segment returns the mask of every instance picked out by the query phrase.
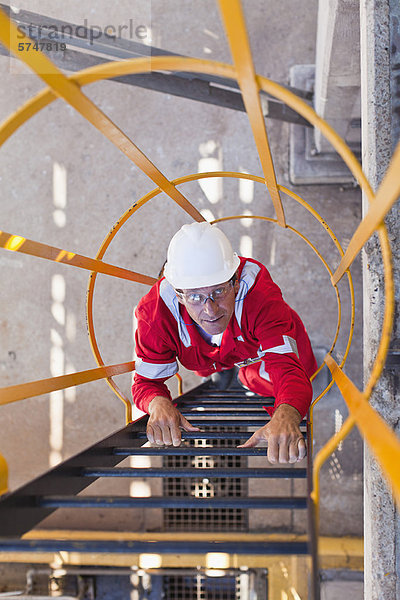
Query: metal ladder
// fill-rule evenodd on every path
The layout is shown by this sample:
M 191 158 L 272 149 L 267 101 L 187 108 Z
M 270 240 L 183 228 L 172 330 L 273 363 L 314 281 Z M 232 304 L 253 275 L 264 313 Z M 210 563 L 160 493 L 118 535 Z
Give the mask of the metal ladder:
M 312 555 L 312 600 L 319 600 L 318 572 L 314 522 L 311 504 L 306 496 L 248 496 L 236 497 L 222 496 L 202 498 L 192 496 L 176 497 L 167 495 L 146 497 L 77 495 L 100 477 L 144 478 L 248 478 L 255 479 L 310 479 L 311 457 L 309 452 L 308 467 L 278 466 L 269 465 L 266 457 L 267 447 L 250 448 L 218 447 L 212 444 L 213 440 L 246 440 L 254 430 L 263 425 L 269 418 L 263 406 L 273 405 L 273 399 L 250 394 L 236 385 L 225 390 L 216 390 L 206 383 L 177 398 L 176 402 L 179 409 L 192 425 L 202 427 L 202 432 L 182 432 L 183 444 L 179 447 L 153 447 L 145 445 L 147 416 L 141 418 L 13 492 L 5 495 L 0 500 L 0 552 L 21 552 L 28 551 L 53 552 L 58 551 L 100 553 L 165 553 L 199 554 L 217 552 L 232 554 L 279 555 Z M 293 509 L 308 512 L 308 541 L 194 541 L 175 539 L 172 531 L 170 538 L 156 541 L 138 540 L 86 540 L 24 539 L 20 537 L 57 509 L 57 508 L 115 508 L 240 509 Z M 265 467 L 248 468 L 220 467 L 213 468 L 127 467 L 119 468 L 118 464 L 127 457 L 140 455 L 149 457 L 162 456 L 200 456 L 265 457 Z M 196 447 L 190 444 L 190 440 L 206 440 L 207 446 Z M 301 427 L 304 436 L 310 436 L 307 422 L 303 420 Z M 224 427 L 234 427 L 235 431 L 214 430 Z

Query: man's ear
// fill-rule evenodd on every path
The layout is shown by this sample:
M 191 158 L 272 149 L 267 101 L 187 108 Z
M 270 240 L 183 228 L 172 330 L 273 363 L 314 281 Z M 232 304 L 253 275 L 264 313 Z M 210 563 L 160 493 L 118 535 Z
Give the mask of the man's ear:
M 234 288 L 235 297 L 238 294 L 240 286 L 240 282 L 238 278 L 237 277 L 234 283 L 233 290 Z

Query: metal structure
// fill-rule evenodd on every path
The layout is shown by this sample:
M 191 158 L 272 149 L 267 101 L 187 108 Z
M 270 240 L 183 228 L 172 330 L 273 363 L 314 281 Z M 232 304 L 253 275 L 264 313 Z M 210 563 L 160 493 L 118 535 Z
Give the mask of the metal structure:
M 227 390 L 217 391 L 205 384 L 179 397 L 178 406 L 183 415 L 203 430 L 198 433 L 183 433 L 183 445 L 179 447 L 152 447 L 145 443 L 147 415 L 128 425 L 120 431 L 60 465 L 0 500 L 0 553 L 30 552 L 49 553 L 144 554 L 205 554 L 212 553 L 236 555 L 240 564 L 246 564 L 249 555 L 311 555 L 315 570 L 317 566 L 315 531 L 312 505 L 307 499 L 310 495 L 268 496 L 239 496 L 222 495 L 206 498 L 194 493 L 188 496 L 133 497 L 129 496 L 91 496 L 80 493 L 98 478 L 127 478 L 139 480 L 146 478 L 184 478 L 201 482 L 206 477 L 212 481 L 219 478 L 231 480 L 239 478 L 256 481 L 280 479 L 290 480 L 307 478 L 307 469 L 300 466 L 276 467 L 214 468 L 122 467 L 117 466 L 126 456 L 143 456 L 151 458 L 157 456 L 215 457 L 221 455 L 225 457 L 266 457 L 267 448 L 215 447 L 216 441 L 230 439 L 243 441 L 266 420 L 264 406 L 271 406 L 275 399 L 249 395 L 239 386 Z M 173 508 L 202 510 L 206 509 L 281 510 L 289 509 L 308 513 L 308 538 L 296 540 L 296 536 L 275 540 L 267 534 L 232 532 L 228 534 L 213 533 L 206 540 L 193 533 L 181 539 L 175 531 L 155 531 L 126 540 L 88 539 L 57 539 L 49 532 L 42 531 L 39 539 L 21 538 L 57 508 L 113 509 L 118 508 L 168 509 Z M 314 598 L 319 598 L 317 576 L 314 580 Z M 303 435 L 307 436 L 307 422 L 301 424 Z M 221 429 L 233 425 L 236 431 L 228 432 Z M 194 441 L 201 441 L 201 446 L 190 445 Z M 217 403 L 220 408 L 207 411 Z M 221 431 L 209 431 L 217 426 Z
M 218 448 L 211 445 L 213 440 L 230 438 L 246 440 L 254 429 L 266 421 L 263 406 L 273 404 L 274 398 L 256 397 L 249 410 L 245 390 L 227 390 L 216 392 L 204 385 L 181 396 L 178 402 L 182 414 L 190 418 L 192 423 L 205 429 L 200 433 L 183 433 L 183 440 L 207 440 L 207 445 L 196 447 L 185 445 L 178 447 L 156 447 L 145 444 L 147 415 L 125 427 L 120 431 L 60 465 L 6 497 L 1 501 L 0 551 L 23 548 L 24 541 L 4 540 L 7 536 L 21 537 L 57 508 L 67 507 L 84 508 L 159 508 L 178 507 L 211 508 L 220 506 L 226 508 L 307 509 L 307 497 L 245 497 L 241 498 L 221 497 L 202 498 L 194 497 L 107 497 L 77 495 L 99 477 L 163 478 L 174 477 L 196 478 L 207 477 L 245 478 L 260 479 L 266 478 L 305 479 L 307 470 L 301 467 L 287 468 L 273 467 L 211 470 L 199 468 L 174 469 L 168 468 L 117 468 L 117 464 L 128 456 L 177 456 L 181 455 L 198 456 L 266 456 L 266 448 Z M 307 554 L 307 544 L 303 542 L 261 544 L 257 542 L 250 542 L 239 549 L 236 542 L 210 542 L 196 547 L 187 541 L 179 542 L 172 539 L 155 548 L 152 541 L 140 543 L 138 549 L 126 546 L 125 550 L 144 552 L 153 549 L 159 552 L 196 550 L 200 552 L 218 551 L 231 553 L 282 554 Z M 25 542 L 26 546 L 37 544 L 38 550 L 57 547 L 58 541 L 49 542 L 40 540 L 36 542 Z M 228 426 L 233 424 L 239 430 L 234 433 L 207 431 L 210 426 Z M 88 545 L 85 550 L 110 551 L 110 546 L 101 541 Z M 202 410 L 206 404 L 213 400 L 218 402 L 221 408 L 210 412 Z M 59 550 L 77 548 L 75 541 L 59 545 Z M 306 421 L 301 427 L 306 437 Z
M 96 40 L 91 39 L 90 30 L 82 26 L 83 34 L 80 38 L 76 36 L 77 25 L 48 17 L 44 15 L 22 10 L 12 14 L 8 6 L 0 4 L 0 9 L 13 18 L 14 22 L 20 27 L 28 28 L 32 40 L 40 42 L 43 46 L 43 52 L 59 67 L 73 72 L 104 63 L 110 60 L 139 58 L 157 56 L 181 56 L 162 49 L 119 38 L 111 39 L 102 32 L 97 33 Z M 210 74 L 197 73 L 195 76 L 189 72 L 168 73 L 162 72 L 149 72 L 142 75 L 128 75 L 111 79 L 127 85 L 144 88 L 244 112 L 245 108 L 236 80 L 217 77 Z M 266 117 L 310 127 L 310 123 L 284 104 L 263 92 L 261 99 L 264 114 Z M 312 100 L 312 93 L 291 87 L 292 92 L 308 101 Z M 66 49 L 61 54 L 46 49 L 47 43 L 51 49 L 57 43 L 65 43 Z M 0 55 L 10 53 L 0 45 Z M 61 32 L 65 29 L 72 32 L 67 37 Z M 100 53 L 106 58 L 100 58 Z M 59 31 L 54 31 L 55 26 Z M 79 48 L 85 51 L 75 50 Z
M 329 272 L 338 301 L 338 325 L 331 347 L 320 369 L 327 367 L 340 390 L 349 408 L 350 415 L 340 430 L 315 457 L 311 497 L 316 514 L 319 500 L 318 476 L 322 464 L 356 424 L 391 482 L 396 498 L 400 499 L 400 444 L 395 435 L 368 402 L 371 392 L 381 373 L 387 356 L 393 320 L 393 287 L 390 247 L 383 219 L 399 196 L 400 144 L 396 149 L 392 162 L 378 191 L 374 194 L 356 158 L 340 137 L 315 112 L 310 105 L 290 90 L 256 74 L 254 67 L 242 9 L 238 0 L 220 0 L 219 4 L 233 57 L 233 65 L 173 55 L 162 55 L 99 63 L 68 77 L 40 51 L 29 50 L 21 53 L 18 48 L 21 38 L 16 25 L 0 10 L 0 40 L 6 49 L 23 60 L 48 86 L 9 117 L 0 127 L 0 144 L 5 141 L 32 116 L 59 97 L 74 108 L 140 168 L 158 186 L 130 207 L 114 226 L 93 258 L 24 238 L 15 233 L 0 232 L 0 247 L 91 270 L 88 291 L 88 320 L 90 340 L 98 368 L 59 377 L 22 384 L 1 389 L 0 405 L 103 378 L 126 405 L 128 423 L 131 419 L 131 401 L 122 394 L 112 377 L 118 374 L 134 370 L 134 361 L 105 366 L 94 334 L 92 305 L 97 272 L 150 285 L 157 280 L 154 276 L 134 272 L 103 262 L 108 247 L 124 223 L 149 201 L 163 191 L 191 217 L 199 221 L 204 219 L 201 214 L 177 187 L 182 183 L 202 178 L 227 177 L 251 179 L 265 186 L 276 212 L 276 219 L 270 219 L 261 215 L 255 217 L 294 231 L 314 250 Z M 161 72 L 178 73 L 186 81 L 185 97 L 197 74 L 207 85 L 221 81 L 240 89 L 240 100 L 248 115 L 263 172 L 263 177 L 228 172 L 198 173 L 170 181 L 133 142 L 81 91 L 84 86 L 103 79 L 117 79 L 151 73 L 158 77 Z M 345 162 L 370 201 L 370 210 L 355 231 L 345 253 L 328 225 L 306 202 L 277 182 L 265 124 L 262 93 L 288 107 L 322 132 Z M 351 308 L 352 315 L 347 347 L 343 360 L 338 364 L 332 356 L 341 322 L 341 307 L 338 285 L 343 276 L 347 277 L 351 296 L 352 288 L 350 265 L 375 230 L 379 236 L 384 264 L 386 305 L 380 346 L 369 380 L 363 391 L 358 390 L 342 370 L 352 341 L 354 301 Z M 325 257 L 319 249 L 313 247 L 306 235 L 287 223 L 284 207 L 286 195 L 297 201 L 316 218 L 335 243 L 339 257 L 339 264 L 334 270 L 336 256 Z M 66 501 L 49 497 L 43 489 L 44 497 L 35 509 L 40 515 Z M 7 492 L 7 468 L 3 459 L 0 465 L 0 487 L 2 492 Z M 312 414 L 314 405 L 324 393 L 314 400 L 310 415 L 310 435 L 312 435 Z M 245 215 L 232 215 L 223 219 L 245 218 Z M 33 43 L 25 35 L 23 43 Z M 4 506 L 11 502 L 11 498 L 3 502 Z

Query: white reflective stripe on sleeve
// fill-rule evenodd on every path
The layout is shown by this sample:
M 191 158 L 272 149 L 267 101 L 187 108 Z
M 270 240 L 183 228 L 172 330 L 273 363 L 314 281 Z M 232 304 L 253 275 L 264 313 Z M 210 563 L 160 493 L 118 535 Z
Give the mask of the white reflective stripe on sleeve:
M 295 353 L 299 359 L 298 350 L 296 341 L 292 337 L 284 335 L 283 338 L 283 344 L 279 346 L 275 346 L 275 347 L 264 350 L 262 352 L 258 351 L 259 356 L 264 355 L 267 353 L 276 353 L 280 354 L 291 353 Z
M 135 365 L 135 369 L 138 374 L 144 377 L 151 379 L 166 378 L 170 377 L 174 375 L 178 372 L 178 366 L 176 360 L 170 363 L 156 364 L 147 362 L 142 359 L 137 359 Z
M 191 342 L 189 333 L 186 325 L 183 320 L 179 311 L 179 305 L 177 297 L 174 289 L 168 281 L 164 279 L 160 285 L 160 295 L 162 299 L 174 317 L 177 322 L 179 334 L 180 339 L 186 348 L 191 346 Z
M 259 266 L 253 263 L 246 261 L 242 270 L 240 278 L 240 284 L 239 291 L 235 299 L 235 314 L 237 322 L 240 328 L 242 315 L 243 307 L 243 302 L 249 290 L 251 289 L 260 270 Z
M 259 370 L 259 375 L 264 379 L 269 382 L 271 382 L 271 379 L 269 374 L 265 369 L 265 363 L 263 362 L 261 362 Z

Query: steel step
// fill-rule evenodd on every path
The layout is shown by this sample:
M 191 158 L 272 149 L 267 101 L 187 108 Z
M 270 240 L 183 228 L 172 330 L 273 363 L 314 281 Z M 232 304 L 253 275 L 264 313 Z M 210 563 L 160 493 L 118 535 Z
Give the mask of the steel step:
M 268 415 L 265 419 L 256 418 L 251 420 L 249 419 L 239 419 L 239 418 L 235 420 L 227 418 L 225 419 L 220 418 L 218 419 L 214 418 L 207 421 L 205 417 L 204 420 L 199 420 L 200 413 L 195 415 L 191 415 L 190 424 L 194 426 L 202 426 L 225 427 L 258 427 L 265 425 L 269 420 Z M 195 419 L 192 417 L 195 416 Z
M 267 447 L 244 448 L 226 447 L 205 447 L 182 446 L 177 447 L 171 446 L 144 446 L 139 448 L 122 447 L 113 449 L 113 454 L 117 456 L 193 456 L 267 456 Z
M 47 552 L 52 553 L 63 552 L 91 553 L 95 554 L 102 553 L 162 554 L 166 553 L 191 554 L 205 554 L 211 552 L 220 552 L 232 554 L 265 555 L 301 555 L 308 554 L 307 543 L 302 541 L 285 542 L 263 541 L 252 542 L 244 541 L 237 542 L 233 541 L 221 541 L 217 542 L 201 541 L 183 541 L 179 540 L 163 541 L 144 541 L 84 540 L 44 540 L 10 539 L 0 538 L 0 552 Z
M 200 416 L 200 413 L 196 413 L 195 415 L 192 412 L 190 420 L 191 425 L 196 426 L 206 426 L 231 427 L 259 427 L 264 425 L 268 423 L 270 419 L 268 415 L 265 416 L 265 418 L 243 419 L 239 419 L 234 420 L 229 418 L 223 419 L 221 418 L 217 419 L 213 417 L 213 421 L 209 420 L 207 422 L 207 417 L 202 420 L 198 420 Z M 306 421 L 302 421 L 299 428 L 306 428 Z M 194 415 L 196 419 L 192 419 Z
M 201 395 L 197 396 L 189 396 L 182 399 L 178 398 L 177 401 L 180 406 L 188 403 L 205 404 L 212 402 L 221 406 L 227 403 L 232 403 L 244 405 L 251 404 L 256 404 L 259 408 L 265 405 L 272 406 L 276 400 L 273 398 L 264 398 L 257 396 L 247 396 L 243 394 L 239 395 L 223 395 L 215 393 L 216 394 L 208 394 L 204 396 Z
M 227 432 L 223 431 L 219 432 L 211 431 L 213 432 L 189 432 L 181 431 L 181 436 L 182 440 L 194 440 L 198 439 L 209 440 L 245 440 L 252 435 L 252 432 L 246 431 L 231 431 Z M 147 435 L 145 431 L 140 432 L 136 432 L 131 436 L 135 439 L 147 439 Z
M 245 401 L 245 407 L 243 403 L 243 398 L 235 402 L 230 399 L 226 399 L 226 401 L 222 402 L 210 399 L 201 400 L 201 405 L 206 407 L 207 409 L 212 408 L 221 409 L 230 408 L 234 409 L 237 407 L 248 409 L 260 409 L 264 406 L 272 406 L 271 404 L 251 402 Z M 199 407 L 199 401 L 186 401 L 186 400 L 179 403 L 179 408 L 182 408 L 186 409 L 192 407 Z
M 307 476 L 305 468 L 235 468 L 162 468 L 135 468 L 131 467 L 119 468 L 85 467 L 80 470 L 80 474 L 87 477 L 116 477 L 147 478 L 151 477 L 196 478 L 205 478 L 209 479 L 218 478 L 256 478 L 303 479 Z
M 205 498 L 157 496 L 143 497 L 108 496 L 44 496 L 37 498 L 37 505 L 43 508 L 146 508 L 182 508 L 205 509 L 225 508 L 236 509 L 306 509 L 308 500 L 304 497 L 218 497 Z
M 191 392 L 185 393 L 185 399 L 195 399 L 200 398 L 202 402 L 205 398 L 219 398 L 223 399 L 234 398 L 239 398 L 247 401 L 250 397 L 252 400 L 256 399 L 262 402 L 274 402 L 275 398 L 271 397 L 260 396 L 253 393 L 244 389 L 231 391 L 232 390 L 215 390 L 204 388 L 205 389 L 198 388 Z
M 233 411 L 228 409 L 226 410 L 211 411 L 207 411 L 202 409 L 204 407 L 199 407 L 196 409 L 194 408 L 190 411 L 185 411 L 187 410 L 180 411 L 182 415 L 189 418 L 193 416 L 200 417 L 236 417 L 240 418 L 245 417 L 253 417 L 257 420 L 259 418 L 265 420 L 269 417 L 267 411 L 257 411 L 237 410 Z
M 181 436 L 182 440 L 193 440 L 197 439 L 212 440 L 246 440 L 251 436 L 253 432 L 244 430 L 235 432 L 236 431 L 224 432 L 226 431 L 218 432 L 189 432 L 181 431 Z M 132 436 L 133 439 L 147 439 L 147 435 L 145 431 L 140 432 L 135 432 Z M 307 432 L 303 431 L 304 438 Z M 301 426 L 301 430 L 304 428 Z

